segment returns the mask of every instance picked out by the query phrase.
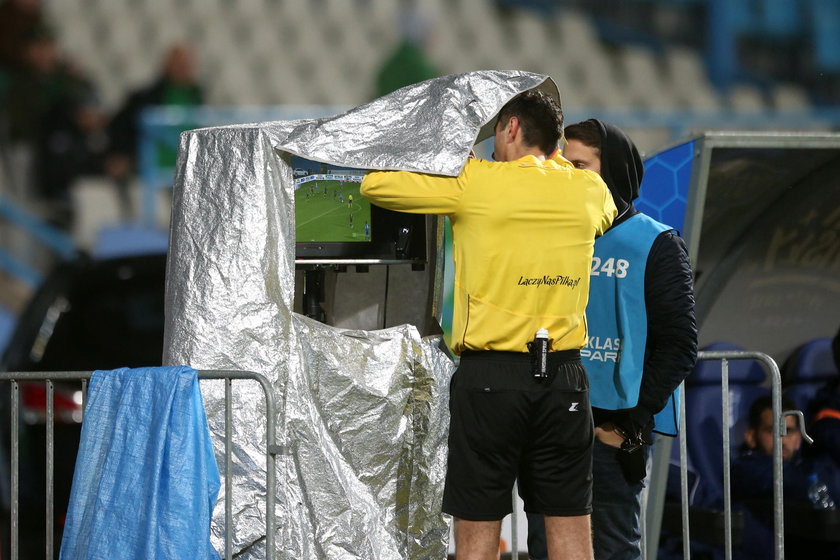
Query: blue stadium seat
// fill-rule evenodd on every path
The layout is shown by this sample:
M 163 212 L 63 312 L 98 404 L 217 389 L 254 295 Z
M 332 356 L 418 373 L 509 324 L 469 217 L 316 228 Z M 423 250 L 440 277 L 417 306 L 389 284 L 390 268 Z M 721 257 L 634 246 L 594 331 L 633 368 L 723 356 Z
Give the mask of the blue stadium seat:
M 762 0 L 763 7 L 762 22 L 762 31 L 767 35 L 779 38 L 793 38 L 800 34 L 804 29 L 803 12 L 801 3 L 789 0 Z
M 792 399 L 798 409 L 807 412 L 809 403 L 813 398 L 818 390 L 828 382 L 840 375 L 834 362 L 831 345 L 832 339 L 827 337 L 813 340 L 799 347 L 791 356 L 785 364 L 783 375 L 786 388 L 785 395 Z
M 730 2 L 726 4 L 726 8 L 729 12 L 729 19 L 732 25 L 732 30 L 737 34 L 758 34 L 760 31 L 760 20 L 756 4 L 751 2 L 740 1 L 736 2 Z
M 811 27 L 813 35 L 813 49 L 818 69 L 833 73 L 840 73 L 840 4 L 835 0 L 810 0 Z

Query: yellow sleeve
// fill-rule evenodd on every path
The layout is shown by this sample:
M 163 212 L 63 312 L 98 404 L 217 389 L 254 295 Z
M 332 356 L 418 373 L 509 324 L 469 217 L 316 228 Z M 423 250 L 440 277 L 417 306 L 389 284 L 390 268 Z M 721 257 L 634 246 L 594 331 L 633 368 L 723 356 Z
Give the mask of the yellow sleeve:
M 360 193 L 372 203 L 387 209 L 410 213 L 453 214 L 458 207 L 467 182 L 467 166 L 458 177 L 453 177 L 402 171 L 374 171 L 366 174 L 361 184 Z

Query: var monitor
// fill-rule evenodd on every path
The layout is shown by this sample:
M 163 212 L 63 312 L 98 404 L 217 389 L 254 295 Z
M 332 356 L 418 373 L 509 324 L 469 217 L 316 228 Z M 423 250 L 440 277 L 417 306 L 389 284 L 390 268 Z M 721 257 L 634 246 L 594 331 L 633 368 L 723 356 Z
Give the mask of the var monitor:
M 411 262 L 426 261 L 425 216 L 388 211 L 370 204 L 360 193 L 360 185 L 366 170 L 330 165 L 293 156 L 291 161 L 295 192 L 296 239 L 296 260 L 314 259 L 331 261 L 364 260 L 401 261 Z

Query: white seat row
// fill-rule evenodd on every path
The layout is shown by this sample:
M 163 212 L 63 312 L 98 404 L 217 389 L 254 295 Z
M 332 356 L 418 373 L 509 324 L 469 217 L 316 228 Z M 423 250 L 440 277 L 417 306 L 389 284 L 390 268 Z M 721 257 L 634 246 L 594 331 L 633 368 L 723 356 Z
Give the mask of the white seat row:
M 397 2 L 363 0 L 50 0 L 44 3 L 58 26 L 61 45 L 94 76 L 108 104 L 115 107 L 129 90 L 153 79 L 167 46 L 179 40 L 195 45 L 210 104 L 316 103 L 357 104 L 371 98 L 376 71 L 399 40 Z M 425 0 L 421 6 L 434 18 L 429 55 L 443 73 L 493 68 L 516 68 L 548 73 L 559 83 L 566 102 L 587 108 L 712 110 L 728 106 L 742 110 L 760 109 L 769 104 L 782 108 L 808 107 L 807 95 L 795 86 L 782 86 L 768 101 L 753 88 L 738 88 L 723 100 L 710 83 L 697 52 L 675 47 L 662 59 L 645 49 L 630 47 L 615 52 L 604 48 L 587 16 L 568 9 L 551 22 L 529 12 L 497 11 L 494 0 Z

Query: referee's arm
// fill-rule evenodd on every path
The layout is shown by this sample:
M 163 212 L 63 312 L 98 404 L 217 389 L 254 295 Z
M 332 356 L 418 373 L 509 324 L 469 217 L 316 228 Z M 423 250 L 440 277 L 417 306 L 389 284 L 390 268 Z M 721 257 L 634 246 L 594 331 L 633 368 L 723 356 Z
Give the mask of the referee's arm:
M 403 171 L 375 171 L 367 173 L 362 181 L 360 191 L 362 195 L 371 202 L 386 209 L 410 213 L 453 214 L 459 206 L 467 181 L 467 168 L 457 177 L 452 177 Z

